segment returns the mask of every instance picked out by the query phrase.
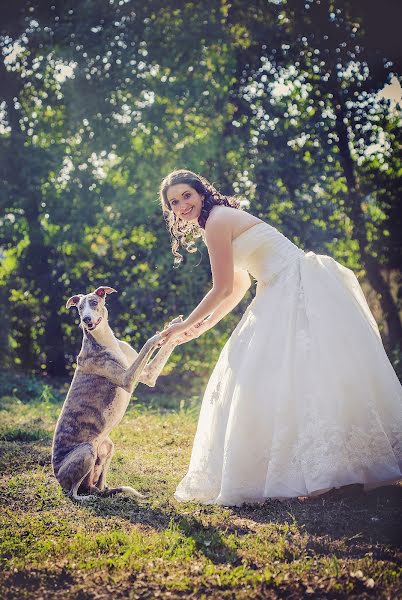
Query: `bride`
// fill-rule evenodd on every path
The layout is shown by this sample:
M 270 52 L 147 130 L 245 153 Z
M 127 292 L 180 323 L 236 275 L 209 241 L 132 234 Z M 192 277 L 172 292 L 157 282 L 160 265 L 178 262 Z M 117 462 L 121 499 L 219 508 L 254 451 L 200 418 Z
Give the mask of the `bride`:
M 402 388 L 384 350 L 378 329 L 355 275 L 329 256 L 305 253 L 273 227 L 239 208 L 238 200 L 220 194 L 206 179 L 189 171 L 179 170 L 168 175 L 161 184 L 160 193 L 163 210 L 172 238 L 172 250 L 176 264 L 181 261 L 180 246 L 191 252 L 195 250 L 193 239 L 202 235 L 208 248 L 213 279 L 212 288 L 184 321 L 168 326 L 162 333 L 163 343 L 174 338 L 181 342 L 197 337 L 212 327 L 239 303 L 250 285 L 250 273 L 257 281 L 256 294 L 222 351 L 205 391 L 188 471 L 174 494 L 177 500 L 229 505 L 262 501 L 267 498 L 283 498 L 312 495 L 349 484 L 360 483 L 369 489 L 402 478 Z

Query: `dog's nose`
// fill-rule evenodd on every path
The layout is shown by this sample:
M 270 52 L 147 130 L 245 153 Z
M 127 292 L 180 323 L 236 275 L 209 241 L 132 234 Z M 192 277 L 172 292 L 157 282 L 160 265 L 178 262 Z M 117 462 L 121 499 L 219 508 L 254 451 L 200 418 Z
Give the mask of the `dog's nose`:
M 91 317 L 87 316 L 88 317 L 84 317 L 83 320 L 85 324 L 90 324 L 91 322 Z

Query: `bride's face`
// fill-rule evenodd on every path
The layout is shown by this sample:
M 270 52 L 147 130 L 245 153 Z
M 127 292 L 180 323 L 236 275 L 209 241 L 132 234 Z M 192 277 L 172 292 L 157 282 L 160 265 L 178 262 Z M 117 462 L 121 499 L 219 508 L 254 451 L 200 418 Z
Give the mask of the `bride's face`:
M 202 207 L 202 203 L 204 196 L 200 195 L 194 188 L 187 184 L 176 184 L 169 187 L 167 191 L 167 199 L 171 209 L 178 218 L 187 221 L 192 221 L 197 220 L 200 215 Z

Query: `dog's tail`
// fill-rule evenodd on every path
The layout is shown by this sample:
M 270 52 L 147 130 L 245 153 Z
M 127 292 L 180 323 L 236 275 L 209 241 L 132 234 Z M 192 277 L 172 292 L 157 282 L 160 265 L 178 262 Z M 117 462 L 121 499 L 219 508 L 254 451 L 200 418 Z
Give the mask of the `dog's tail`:
M 104 497 L 108 497 L 121 493 L 127 493 L 141 498 L 145 498 L 147 496 L 145 496 L 133 488 L 129 486 L 117 486 L 119 487 L 111 488 L 106 488 L 106 489 L 102 491 L 101 495 Z

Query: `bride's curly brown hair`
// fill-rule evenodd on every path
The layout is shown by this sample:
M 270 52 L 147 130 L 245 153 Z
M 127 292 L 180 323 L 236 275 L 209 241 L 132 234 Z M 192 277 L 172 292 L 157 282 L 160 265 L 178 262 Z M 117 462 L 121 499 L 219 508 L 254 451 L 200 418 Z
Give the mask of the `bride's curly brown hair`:
M 204 230 L 206 222 L 213 207 L 217 205 L 222 205 L 238 209 L 241 208 L 238 198 L 222 195 L 207 179 L 188 170 L 175 170 L 163 179 L 160 186 L 160 199 L 164 216 L 171 238 L 171 245 L 176 267 L 183 261 L 183 257 L 178 250 L 182 245 L 188 252 L 193 253 L 197 251 L 194 240 L 202 236 L 202 230 Z M 187 184 L 198 192 L 199 194 L 204 196 L 201 212 L 197 223 L 182 220 L 177 218 L 173 211 L 167 198 L 167 192 L 170 187 L 179 184 Z

